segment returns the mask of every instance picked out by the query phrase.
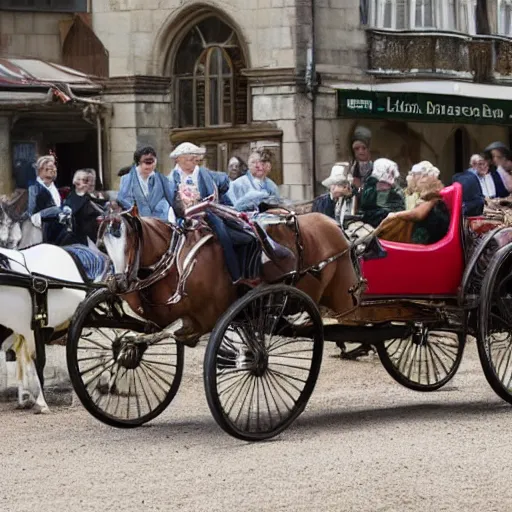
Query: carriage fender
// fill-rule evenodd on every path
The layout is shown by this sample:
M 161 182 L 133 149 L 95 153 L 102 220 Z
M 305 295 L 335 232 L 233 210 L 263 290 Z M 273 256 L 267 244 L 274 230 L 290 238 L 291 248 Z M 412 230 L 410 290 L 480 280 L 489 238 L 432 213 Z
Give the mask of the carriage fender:
M 492 258 L 486 271 L 481 290 L 481 304 L 487 304 L 491 297 L 495 282 L 495 274 L 502 263 L 508 258 L 512 256 L 512 243 L 509 243 L 498 250 Z
M 466 265 L 459 290 L 458 301 L 461 306 L 464 303 L 467 287 L 475 267 L 479 259 L 491 242 L 494 240 L 498 243 L 498 248 L 500 249 L 505 247 L 512 243 L 512 227 L 498 227 L 488 233 L 484 236 L 482 241 L 475 251 L 474 251 Z

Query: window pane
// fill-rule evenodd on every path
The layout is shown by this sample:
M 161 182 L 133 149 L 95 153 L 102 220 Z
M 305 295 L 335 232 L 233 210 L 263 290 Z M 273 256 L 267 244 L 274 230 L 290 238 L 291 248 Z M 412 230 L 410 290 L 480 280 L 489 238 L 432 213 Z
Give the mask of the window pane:
M 202 127 L 206 126 L 205 112 L 205 82 L 201 79 L 196 79 L 196 95 L 195 99 L 196 103 L 196 126 Z
M 408 19 L 409 19 L 408 12 L 409 7 L 407 1 L 408 0 L 396 0 L 396 20 L 394 28 L 399 29 L 405 29 L 409 28 Z
M 203 76 L 205 75 L 205 71 L 207 56 L 208 52 L 204 51 L 200 58 L 196 61 L 196 65 L 194 73 L 197 76 Z
M 196 28 L 193 28 L 184 39 L 178 50 L 175 65 L 175 73 L 180 75 L 187 74 L 192 74 L 197 60 L 203 51 L 204 49 L 200 36 Z
M 418 28 L 429 28 L 434 26 L 433 11 L 433 0 L 416 0 L 415 26 Z
M 209 74 L 214 76 L 218 76 L 220 74 L 219 71 L 220 67 L 219 64 L 221 58 L 222 58 L 221 54 L 221 50 L 217 47 L 215 47 L 210 50 L 209 63 Z
M 218 79 L 213 77 L 209 82 L 209 114 L 210 116 L 209 121 L 210 125 L 216 125 L 220 124 L 219 119 L 219 100 Z
M 177 101 L 179 125 L 181 127 L 194 126 L 193 109 L 193 79 L 181 79 L 178 83 L 178 97 Z
M 390 0 L 385 0 L 384 13 L 383 27 L 381 28 L 396 28 L 394 27 L 393 27 L 392 14 L 393 6 Z
M 225 76 L 230 76 L 232 71 L 231 70 L 230 63 L 228 59 L 224 53 L 222 52 L 220 57 L 222 62 L 222 74 Z
M 505 22 L 504 31 L 503 33 L 506 35 L 512 35 L 512 5 L 508 4 L 505 7 L 505 13 L 504 18 Z
M 198 27 L 202 34 L 207 44 L 218 43 L 224 43 L 228 39 L 229 39 L 232 33 L 232 29 L 218 18 L 213 16 L 208 18 L 207 18 L 199 23 Z
M 222 97 L 223 107 L 222 111 L 223 115 L 222 124 L 232 123 L 232 83 L 231 79 L 224 79 L 223 82 L 223 92 Z
M 446 28 L 450 30 L 455 30 L 459 29 L 457 22 L 457 17 L 456 12 L 458 0 L 448 0 L 448 18 Z M 462 30 L 463 30 L 461 26 L 460 28 Z

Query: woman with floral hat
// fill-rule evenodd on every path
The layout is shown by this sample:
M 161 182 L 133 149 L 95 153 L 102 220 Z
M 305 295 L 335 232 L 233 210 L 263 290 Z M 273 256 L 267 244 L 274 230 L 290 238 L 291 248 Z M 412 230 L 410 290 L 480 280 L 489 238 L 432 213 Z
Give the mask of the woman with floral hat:
M 396 182 L 400 175 L 397 164 L 389 159 L 381 158 L 374 162 L 371 174 L 366 180 L 365 187 L 362 193 L 360 206 L 360 210 L 363 215 L 363 221 L 375 228 L 392 212 L 397 212 L 405 210 L 405 198 L 403 192 Z

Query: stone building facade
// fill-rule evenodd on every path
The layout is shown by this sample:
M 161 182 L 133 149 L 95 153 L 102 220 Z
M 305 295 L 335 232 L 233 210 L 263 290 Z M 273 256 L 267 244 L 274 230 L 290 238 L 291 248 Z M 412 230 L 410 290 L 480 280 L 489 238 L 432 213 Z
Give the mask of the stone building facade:
M 231 155 L 246 158 L 253 144 L 272 146 L 275 156 L 273 177 L 282 187 L 283 194 L 297 200 L 311 198 L 335 161 L 351 159 L 351 134 L 358 123 L 371 128 L 373 156 L 394 157 L 405 171 L 415 160 L 430 159 L 442 168 L 445 180 L 482 145 L 498 138 L 508 143 L 509 131 L 507 118 L 494 123 L 475 118 L 432 118 L 345 108 L 363 100 L 376 105 L 387 94 L 424 96 L 432 93 L 450 103 L 455 96 L 485 102 L 487 98 L 502 98 L 497 110 L 507 111 L 508 80 L 512 73 L 509 0 L 488 0 L 483 14 L 480 0 L 214 0 L 206 2 L 194 0 L 68 0 L 69 12 L 24 12 L 13 10 L 12 0 L 0 0 L 0 57 L 27 56 L 64 64 L 98 76 L 95 80 L 102 85 L 101 101 L 107 106 L 101 111 L 101 154 L 107 188 L 117 188 L 117 169 L 130 164 L 135 146 L 149 142 L 158 149 L 161 170 L 167 171 L 171 164 L 168 155 L 174 145 L 186 139 L 206 146 L 208 166 L 224 171 Z M 71 30 L 78 22 L 72 6 L 79 10 L 80 30 Z M 101 55 L 106 62 L 98 67 L 94 55 Z M 458 83 L 472 86 L 460 92 Z M 0 122 L 5 132 L 10 122 Z M 70 32 L 76 36 L 71 45 Z M 88 37 L 88 45 L 80 37 Z

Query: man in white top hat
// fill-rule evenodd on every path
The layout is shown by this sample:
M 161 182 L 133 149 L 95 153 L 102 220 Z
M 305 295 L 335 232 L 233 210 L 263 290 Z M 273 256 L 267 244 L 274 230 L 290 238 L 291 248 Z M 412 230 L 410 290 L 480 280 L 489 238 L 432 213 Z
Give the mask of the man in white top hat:
M 341 162 L 336 164 L 332 167 L 330 176 L 322 182 L 322 185 L 328 189 L 328 193 L 316 198 L 313 204 L 312 211 L 322 213 L 334 219 L 342 226 L 344 216 L 351 213 L 353 196 L 352 181 L 352 176 L 350 173 L 350 164 L 347 162 Z

